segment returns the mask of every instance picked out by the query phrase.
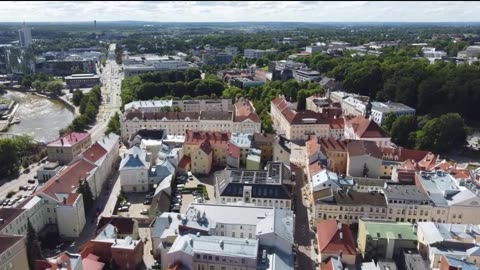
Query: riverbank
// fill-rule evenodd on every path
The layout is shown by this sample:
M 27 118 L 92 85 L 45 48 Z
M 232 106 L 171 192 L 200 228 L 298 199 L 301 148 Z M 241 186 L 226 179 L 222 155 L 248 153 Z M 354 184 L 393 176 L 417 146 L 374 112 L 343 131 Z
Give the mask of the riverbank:
M 8 130 L 8 129 L 15 117 L 15 115 L 19 107 L 19 104 L 18 104 L 14 101 L 13 109 L 6 115 L 7 119 L 5 120 L 0 120 L 0 132 L 3 132 Z
M 30 93 L 37 96 L 45 98 L 52 99 L 56 100 L 62 103 L 68 109 L 73 113 L 76 115 L 79 115 L 78 109 L 71 103 L 67 100 L 62 97 L 55 94 L 48 94 L 34 90 L 30 90 L 24 89 L 18 88 L 20 89 L 9 88 L 8 91 L 13 91 L 25 93 Z
M 63 101 L 58 97 L 48 95 L 44 95 L 40 93 L 33 93 L 30 91 L 15 91 L 8 90 L 4 97 L 16 101 L 19 105 L 16 111 L 14 119 L 17 117 L 21 119 L 20 123 L 10 126 L 7 132 L 1 132 L 4 134 L 18 135 L 25 134 L 31 135 L 35 140 L 42 142 L 48 142 L 57 138 L 59 130 L 68 126 L 75 117 L 74 106 L 67 106 L 68 102 Z

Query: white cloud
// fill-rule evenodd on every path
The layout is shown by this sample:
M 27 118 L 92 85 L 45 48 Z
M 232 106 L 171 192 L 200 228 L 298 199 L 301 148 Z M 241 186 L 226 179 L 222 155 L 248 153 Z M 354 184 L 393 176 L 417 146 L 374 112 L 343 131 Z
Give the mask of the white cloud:
M 473 14 L 480 14 L 480 5 L 476 1 L 471 2 L 437 1 L 423 2 L 351 1 L 225 1 L 142 1 L 120 1 L 116 2 L 104 1 L 77 2 L 71 1 L 57 1 L 11 2 L 2 2 L 0 10 L 0 20 L 9 22 L 32 21 L 89 21 L 93 20 L 102 21 L 134 20 L 143 21 L 186 22 L 201 22 L 260 21 L 334 22 L 391 21 L 397 22 L 408 21 L 445 22 L 474 21 L 479 19 Z

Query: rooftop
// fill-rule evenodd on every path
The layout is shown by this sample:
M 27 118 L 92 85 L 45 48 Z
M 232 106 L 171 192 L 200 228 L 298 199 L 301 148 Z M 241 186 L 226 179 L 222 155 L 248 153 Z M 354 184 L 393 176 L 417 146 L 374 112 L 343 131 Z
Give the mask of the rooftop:
M 118 234 L 134 234 L 135 222 L 132 218 L 124 217 L 101 217 L 99 221 L 96 229 L 96 233 L 97 233 L 104 227 L 109 224 L 110 224 L 116 227 L 117 229 Z
M 168 253 L 171 253 L 180 251 L 188 254 L 192 256 L 196 254 L 220 255 L 223 256 L 245 258 L 256 259 L 259 245 L 258 240 L 254 239 L 244 239 L 221 236 L 198 236 L 191 234 L 186 234 L 188 235 L 178 236 Z
M 317 235 L 316 235 L 318 242 L 319 252 L 323 254 L 338 254 L 341 250 L 344 254 L 355 255 L 356 253 L 356 245 L 351 231 L 348 224 L 343 224 L 336 221 L 338 220 L 325 220 L 317 224 Z
M 363 116 L 357 116 L 351 119 L 347 120 L 346 121 L 346 126 L 348 127 L 352 127 L 354 131 L 360 139 L 361 138 L 383 138 L 387 137 L 383 130 L 376 124 L 373 120 L 367 119 Z
M 415 241 L 417 240 L 417 235 L 412 224 L 410 223 L 406 223 L 390 221 L 371 220 L 365 219 L 364 222 L 365 228 L 367 235 L 369 235 L 374 239 L 382 238 L 397 239 L 405 239 Z
M 403 252 L 405 259 L 405 264 L 407 265 L 411 265 L 412 269 L 419 270 L 426 270 L 430 269 L 427 265 L 426 263 L 416 249 L 404 249 Z
M 251 147 L 252 139 L 253 138 L 252 134 L 242 133 L 232 133 L 229 143 L 233 144 L 239 147 L 240 148 L 249 148 Z
M 10 248 L 16 244 L 21 241 L 26 237 L 22 235 L 0 235 L 0 255 L 1 255 Z
M 456 180 L 452 176 L 448 174 L 443 172 L 438 171 L 436 172 L 426 172 L 416 173 L 415 178 L 418 179 L 417 184 L 421 185 L 421 187 L 427 194 L 430 198 L 437 206 L 441 205 L 445 206 L 449 204 L 448 200 L 451 200 L 452 196 L 460 192 L 460 188 L 458 186 Z
M 90 138 L 90 134 L 89 133 L 85 133 L 71 132 L 54 141 L 49 143 L 48 146 L 57 147 L 71 147 L 79 143 L 88 138 Z
M 376 110 L 382 112 L 400 112 L 411 111 L 415 111 L 415 109 L 401 103 L 391 102 L 371 102 L 372 106 L 372 110 Z
M 362 156 L 366 155 L 377 158 L 378 159 L 382 159 L 382 153 L 379 148 L 374 141 L 366 141 L 360 140 L 358 141 L 352 141 L 348 143 L 347 147 L 348 151 L 348 155 L 351 157 L 356 156 Z
M 362 192 L 350 191 L 346 192 L 342 191 L 338 191 L 334 193 L 335 203 L 339 205 L 357 205 L 355 206 L 363 205 L 367 205 L 381 207 L 386 207 L 386 203 L 384 195 L 382 193 L 374 192 Z
M 437 223 L 431 222 L 417 222 L 418 230 L 423 232 L 424 238 L 425 243 L 430 244 L 438 243 L 447 241 L 451 241 L 456 242 L 457 238 L 473 241 L 476 237 L 480 236 L 480 225 L 462 224 Z
M 413 201 L 422 202 L 426 201 L 430 202 L 430 198 L 424 193 L 415 185 L 387 185 L 387 187 L 383 188 L 383 192 L 387 200 Z

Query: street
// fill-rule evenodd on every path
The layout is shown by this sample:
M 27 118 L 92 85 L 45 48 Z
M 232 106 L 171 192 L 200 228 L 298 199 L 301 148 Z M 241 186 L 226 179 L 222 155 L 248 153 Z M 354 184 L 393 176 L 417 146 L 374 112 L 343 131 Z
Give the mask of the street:
M 121 101 L 120 98 L 120 92 L 121 82 L 123 79 L 123 73 L 120 72 L 121 66 L 116 63 L 115 58 L 115 50 L 116 44 L 111 44 L 107 56 L 106 64 L 101 75 L 102 89 L 101 87 L 102 97 L 102 105 L 100 106 L 96 124 L 89 132 L 92 137 L 92 141 L 95 141 L 101 138 L 107 128 L 108 122 L 115 112 L 120 112 Z
M 296 182 L 294 193 L 296 198 L 295 203 L 295 210 L 296 208 L 295 216 L 296 220 L 295 221 L 295 241 L 298 246 L 297 257 L 298 269 L 305 270 L 311 270 L 315 269 L 313 259 L 315 255 L 312 244 L 312 239 L 315 239 L 315 234 L 311 231 L 309 227 L 309 223 L 308 208 L 305 206 L 303 198 L 302 189 L 304 186 L 303 173 L 299 167 L 296 172 L 297 177 Z

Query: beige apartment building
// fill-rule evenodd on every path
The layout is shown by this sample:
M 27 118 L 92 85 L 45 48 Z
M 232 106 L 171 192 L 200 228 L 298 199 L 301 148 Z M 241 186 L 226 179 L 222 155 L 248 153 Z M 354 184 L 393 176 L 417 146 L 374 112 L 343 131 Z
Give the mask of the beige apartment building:
M 90 147 L 91 143 L 91 135 L 88 133 L 83 133 L 71 132 L 54 141 L 49 143 L 47 146 L 48 161 L 54 162 L 58 161 L 62 165 L 70 163 L 73 159 L 79 155 L 84 149 Z

